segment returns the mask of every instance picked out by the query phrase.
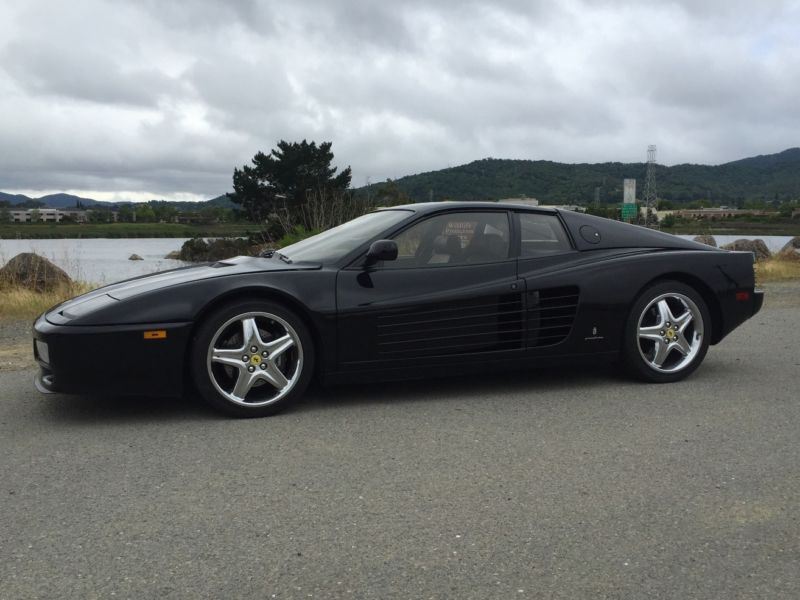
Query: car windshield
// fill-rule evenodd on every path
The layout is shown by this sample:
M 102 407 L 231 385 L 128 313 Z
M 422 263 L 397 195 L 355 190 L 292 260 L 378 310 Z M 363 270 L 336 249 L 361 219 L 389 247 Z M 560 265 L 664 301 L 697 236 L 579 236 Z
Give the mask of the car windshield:
M 328 263 L 337 261 L 365 242 L 378 235 L 383 231 L 407 218 L 413 212 L 408 210 L 383 210 L 364 215 L 294 244 L 285 247 L 277 251 L 277 255 L 293 262 L 319 262 Z

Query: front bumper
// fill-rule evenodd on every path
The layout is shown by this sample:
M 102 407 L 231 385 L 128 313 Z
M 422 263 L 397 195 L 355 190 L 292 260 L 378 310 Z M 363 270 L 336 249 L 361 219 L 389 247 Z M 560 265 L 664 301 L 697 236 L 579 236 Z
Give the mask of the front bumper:
M 43 393 L 93 393 L 165 396 L 179 396 L 183 391 L 186 354 L 192 323 L 170 323 L 110 326 L 79 326 L 50 324 L 43 314 L 36 321 L 33 328 L 34 342 L 33 346 L 34 356 L 40 368 L 34 382 L 36 389 Z M 143 332 L 156 329 L 167 331 L 166 337 L 162 339 L 146 338 Z
M 57 393 L 54 389 L 53 376 L 50 371 L 40 365 L 40 371 L 34 376 L 34 385 L 37 390 L 38 391 L 43 394 L 52 394 Z

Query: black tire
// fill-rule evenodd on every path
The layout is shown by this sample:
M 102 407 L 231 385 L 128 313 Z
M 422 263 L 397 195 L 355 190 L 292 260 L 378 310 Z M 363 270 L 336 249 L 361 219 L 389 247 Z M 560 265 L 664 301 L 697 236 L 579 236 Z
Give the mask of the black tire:
M 231 416 L 244 418 L 268 416 L 284 409 L 303 394 L 312 379 L 315 356 L 312 337 L 302 319 L 282 305 L 271 301 L 245 300 L 224 305 L 207 316 L 198 326 L 193 337 L 190 354 L 190 371 L 193 384 L 204 399 L 213 407 Z M 245 321 L 258 331 L 257 351 L 252 352 L 244 336 L 248 330 Z M 240 376 L 246 389 L 244 394 L 236 395 Z M 270 348 L 285 338 L 286 349 Z M 242 364 L 234 364 L 234 352 Z M 283 380 L 288 384 L 282 388 L 276 386 Z M 216 359 L 212 360 L 212 343 Z
M 645 289 L 633 304 L 625 324 L 622 358 L 627 371 L 639 379 L 654 383 L 668 383 L 681 380 L 693 373 L 702 362 L 707 352 L 711 335 L 711 320 L 709 310 L 701 295 L 693 288 L 679 281 L 665 280 L 656 283 Z M 665 299 L 671 310 L 669 314 L 677 315 L 677 320 L 686 313 L 678 312 L 684 307 L 693 317 L 682 333 L 671 322 L 669 327 L 663 323 L 659 309 L 660 299 Z M 664 337 L 657 342 L 640 336 L 640 322 L 642 327 Z M 658 346 L 663 347 L 666 357 L 659 368 L 657 364 L 659 359 Z M 688 347 L 690 352 L 683 353 Z

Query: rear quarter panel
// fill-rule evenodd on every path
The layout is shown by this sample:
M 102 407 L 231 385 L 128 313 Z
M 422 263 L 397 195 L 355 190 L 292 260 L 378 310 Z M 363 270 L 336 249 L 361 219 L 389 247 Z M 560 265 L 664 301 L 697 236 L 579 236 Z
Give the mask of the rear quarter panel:
M 702 295 L 712 314 L 712 330 L 711 343 L 716 343 L 754 313 L 751 303 L 736 301 L 736 293 L 742 291 L 753 292 L 754 284 L 752 254 L 709 250 L 627 249 L 575 252 L 572 261 L 537 269 L 527 261 L 527 271 L 521 270 L 520 277 L 525 279 L 528 292 L 551 287 L 578 285 L 580 292 L 580 304 L 574 327 L 569 337 L 560 348 L 551 348 L 548 353 L 578 354 L 620 351 L 625 323 L 632 304 L 648 286 L 659 280 L 673 279 L 681 281 L 693 287 Z

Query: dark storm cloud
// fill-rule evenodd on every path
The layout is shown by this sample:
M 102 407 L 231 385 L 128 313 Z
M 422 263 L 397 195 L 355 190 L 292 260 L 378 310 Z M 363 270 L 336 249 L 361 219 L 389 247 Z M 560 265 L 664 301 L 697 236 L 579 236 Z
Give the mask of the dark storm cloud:
M 486 156 L 572 161 L 641 160 L 647 143 L 658 143 L 662 162 L 719 162 L 797 145 L 800 50 L 800 2 L 676 1 L 661 3 L 616 0 L 537 2 L 525 0 L 368 3 L 359 0 L 275 2 L 252 0 L 155 1 L 87 0 L 78 4 L 20 0 L 0 5 L 0 189 L 67 189 L 140 192 L 156 195 L 217 194 L 229 189 L 232 168 L 283 139 L 333 140 L 338 165 L 353 165 L 355 184 L 463 163 Z

